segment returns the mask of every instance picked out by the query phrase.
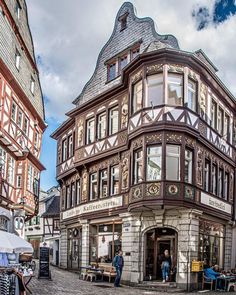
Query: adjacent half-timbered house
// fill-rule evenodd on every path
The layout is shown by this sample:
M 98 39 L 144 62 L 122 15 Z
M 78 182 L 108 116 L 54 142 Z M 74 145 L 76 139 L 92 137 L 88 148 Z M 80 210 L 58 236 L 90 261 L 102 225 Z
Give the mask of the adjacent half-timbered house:
M 235 152 L 236 110 L 235 98 L 217 76 L 217 69 L 202 51 L 189 52 L 181 50 L 175 37 L 171 35 L 160 35 L 156 33 L 153 21 L 149 18 L 138 18 L 131 3 L 124 3 L 118 13 L 112 35 L 99 54 L 95 72 L 74 102 L 75 107 L 67 114 L 69 118 L 52 135 L 57 141 L 57 178 L 61 186 L 61 217 L 60 266 L 69 269 L 78 269 L 94 262 L 110 263 L 118 249 L 122 248 L 125 264 L 122 279 L 128 283 L 139 284 L 146 280 L 161 280 L 161 256 L 166 249 L 171 252 L 173 268 L 177 274 L 171 278 L 181 287 L 192 288 L 197 279 L 197 275 L 191 272 L 191 261 L 199 260 L 210 266 L 216 264 L 227 270 L 236 266 L 231 252 L 234 228 L 235 212 Z
M 0 171 L 0 215 L 4 215 L 11 224 L 13 213 L 15 216 L 14 223 L 14 227 L 22 236 L 24 231 L 22 227 L 25 217 L 27 221 L 38 212 L 38 197 L 40 173 L 44 168 L 39 159 L 41 150 L 42 138 L 42 134 L 46 127 L 44 120 L 44 107 L 38 72 L 34 52 L 33 42 L 28 23 L 26 2 L 23 0 L 0 0 Z M 13 230 L 13 224 L 8 226 Z

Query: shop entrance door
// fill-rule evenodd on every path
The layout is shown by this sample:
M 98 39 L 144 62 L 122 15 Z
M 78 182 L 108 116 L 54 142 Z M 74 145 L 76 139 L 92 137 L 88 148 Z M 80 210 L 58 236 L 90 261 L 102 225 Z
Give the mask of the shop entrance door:
M 172 260 L 172 265 L 176 263 L 177 251 L 177 234 L 174 230 L 166 228 L 156 229 L 151 230 L 146 233 L 146 250 L 145 265 L 145 269 L 144 280 L 162 280 L 162 269 L 161 271 L 162 258 L 165 250 L 168 250 L 171 256 Z
M 68 268 L 71 269 L 75 270 L 79 270 L 81 266 L 82 248 L 82 233 L 81 228 L 73 228 L 75 229 L 70 229 L 68 232 L 68 252 L 67 250 L 68 256 Z

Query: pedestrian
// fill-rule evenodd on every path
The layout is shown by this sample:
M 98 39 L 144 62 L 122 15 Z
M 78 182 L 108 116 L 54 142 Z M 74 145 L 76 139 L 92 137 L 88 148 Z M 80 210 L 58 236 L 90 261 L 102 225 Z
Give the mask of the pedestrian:
M 122 254 L 122 250 L 119 250 L 115 257 L 113 261 L 113 264 L 116 269 L 116 276 L 114 284 L 115 287 L 121 287 L 120 282 L 122 274 L 122 272 L 124 264 L 124 260 Z
M 169 280 L 169 275 L 171 267 L 172 261 L 171 263 L 171 258 L 169 254 L 169 252 L 170 251 L 166 250 L 165 249 L 164 254 L 162 258 L 162 262 L 161 266 L 162 272 L 163 283 L 164 283 Z

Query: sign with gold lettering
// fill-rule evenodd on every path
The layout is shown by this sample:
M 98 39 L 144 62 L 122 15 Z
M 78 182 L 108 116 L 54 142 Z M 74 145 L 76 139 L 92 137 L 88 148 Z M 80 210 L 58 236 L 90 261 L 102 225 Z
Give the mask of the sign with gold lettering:
M 213 208 L 224 212 L 228 214 L 231 214 L 232 210 L 232 206 L 224 201 L 213 197 L 205 193 L 201 192 L 201 203 L 205 205 L 209 206 Z
M 110 209 L 122 206 L 122 196 L 117 196 L 119 197 L 115 197 L 104 199 L 106 200 L 101 200 L 94 202 L 84 204 L 66 211 L 62 212 L 62 218 L 63 220 L 66 219 L 83 214 L 106 209 Z

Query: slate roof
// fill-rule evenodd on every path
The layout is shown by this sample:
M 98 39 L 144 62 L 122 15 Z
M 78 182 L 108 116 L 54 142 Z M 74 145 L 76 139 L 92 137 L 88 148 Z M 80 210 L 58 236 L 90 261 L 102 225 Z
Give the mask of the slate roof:
M 59 218 L 60 210 L 60 196 L 58 196 L 54 195 L 53 197 L 52 195 L 51 201 L 49 205 L 50 206 L 45 206 L 47 207 L 45 212 L 43 213 L 41 217 L 46 218 L 50 218 L 58 216 Z

